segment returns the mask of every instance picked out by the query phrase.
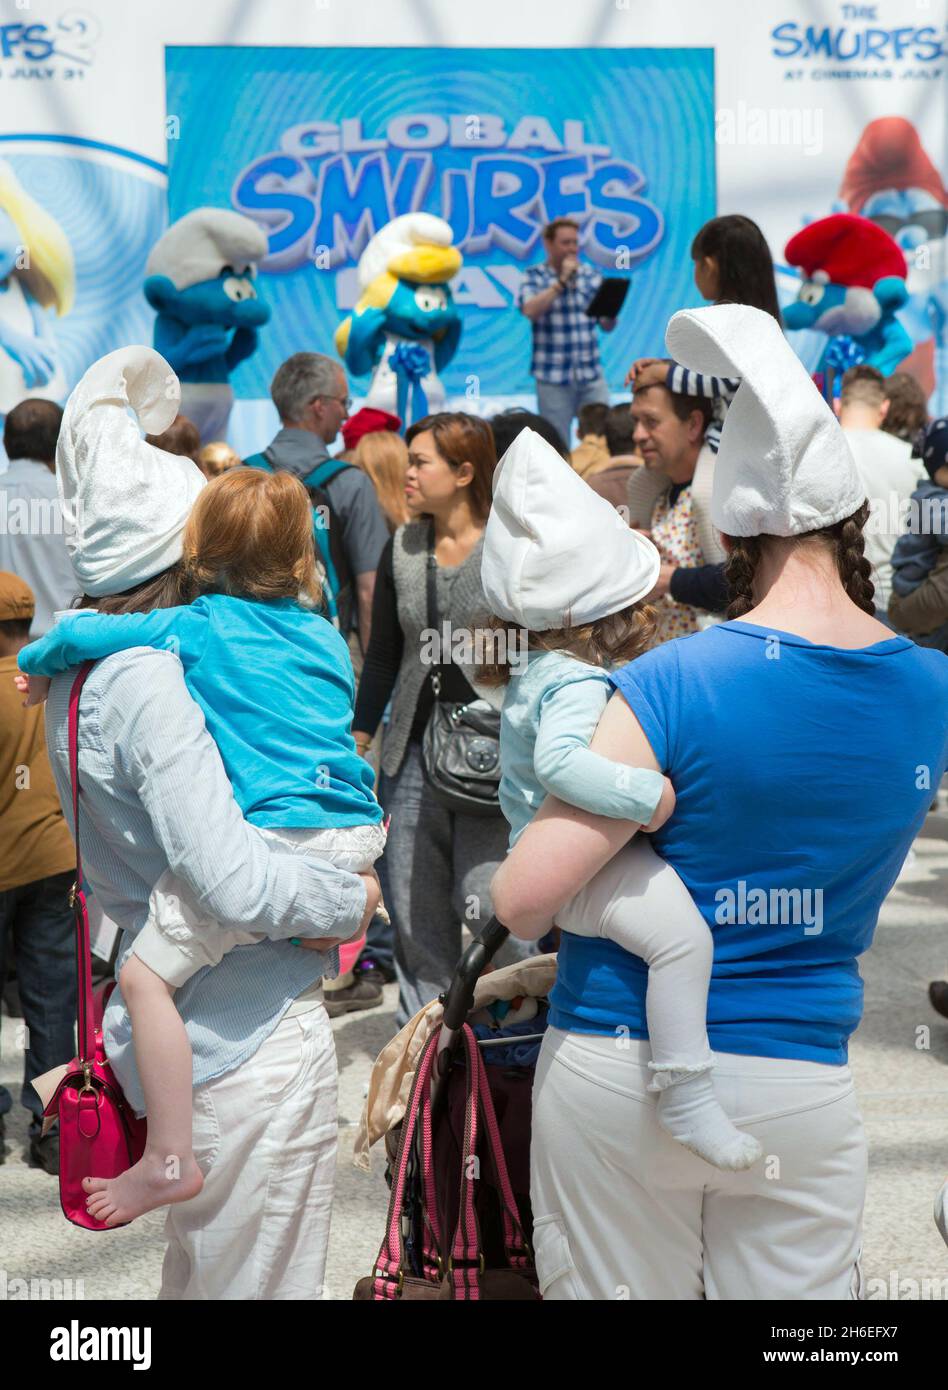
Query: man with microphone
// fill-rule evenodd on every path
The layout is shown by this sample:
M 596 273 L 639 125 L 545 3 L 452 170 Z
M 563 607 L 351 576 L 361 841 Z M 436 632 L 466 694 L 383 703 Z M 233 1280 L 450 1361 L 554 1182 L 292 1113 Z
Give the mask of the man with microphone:
M 603 280 L 600 272 L 579 261 L 579 224 L 568 218 L 556 218 L 544 228 L 543 239 L 548 259 L 527 269 L 518 294 L 518 306 L 533 326 L 532 373 L 536 379 L 538 412 L 557 427 L 569 447 L 573 419 L 585 402 L 609 402 L 609 391 L 600 365 L 597 325 L 607 332 L 615 328 L 615 319 L 591 319 L 585 311 Z

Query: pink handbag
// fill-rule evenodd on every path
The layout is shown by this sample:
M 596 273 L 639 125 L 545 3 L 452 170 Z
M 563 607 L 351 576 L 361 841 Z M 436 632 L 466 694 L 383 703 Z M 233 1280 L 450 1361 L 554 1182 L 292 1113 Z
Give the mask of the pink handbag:
M 94 663 L 87 661 L 79 671 L 71 688 L 68 717 L 69 758 L 76 848 L 76 882 L 69 896 L 76 924 L 78 987 L 78 1056 L 72 1061 L 45 1109 L 46 1118 L 58 1118 L 60 1155 L 59 1172 L 60 1199 L 63 1213 L 72 1224 L 91 1230 L 117 1229 L 92 1218 L 86 1210 L 87 1195 L 81 1185 L 83 1177 L 115 1178 L 139 1160 L 145 1147 L 146 1121 L 137 1118 L 126 1100 L 106 1058 L 92 985 L 90 935 L 79 843 L 78 718 L 80 691 Z

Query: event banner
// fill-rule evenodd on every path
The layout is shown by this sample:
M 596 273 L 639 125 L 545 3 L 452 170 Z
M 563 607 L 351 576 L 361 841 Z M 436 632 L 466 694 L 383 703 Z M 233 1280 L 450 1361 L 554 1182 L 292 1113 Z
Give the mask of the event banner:
M 295 350 L 331 351 L 334 329 L 358 298 L 355 265 L 370 236 L 399 214 L 422 210 L 446 218 L 465 263 L 451 286 L 462 313 L 461 349 L 444 375 L 449 395 L 471 399 L 531 391 L 529 326 L 515 306 L 525 268 L 543 258 L 542 227 L 555 216 L 575 216 L 583 226 L 582 255 L 605 274 L 629 278 L 630 290 L 616 331 L 602 341 L 606 378 L 618 389 L 633 356 L 662 350 L 664 328 L 674 310 L 698 302 L 689 250 L 694 233 L 715 211 L 713 51 L 707 48 L 509 49 L 170 47 L 166 50 L 169 222 L 200 205 L 232 207 L 263 224 L 270 244 L 257 286 L 274 311 L 258 351 L 233 377 L 238 397 L 264 398 L 276 366 Z

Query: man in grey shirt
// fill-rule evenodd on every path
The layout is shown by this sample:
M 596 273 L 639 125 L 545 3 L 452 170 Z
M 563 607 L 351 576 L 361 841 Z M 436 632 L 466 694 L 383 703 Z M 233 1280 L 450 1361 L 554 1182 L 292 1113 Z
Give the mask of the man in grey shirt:
M 70 607 L 78 592 L 76 580 L 65 546 L 63 518 L 54 470 L 55 450 L 63 413 L 60 407 L 51 401 L 30 398 L 18 403 L 7 416 L 4 428 L 4 444 L 11 466 L 0 478 L 0 571 L 16 574 L 34 591 L 35 609 L 30 638 L 37 639 L 51 629 L 53 612 Z
M 360 468 L 340 463 L 324 483 L 312 478 L 315 470 L 330 459 L 328 447 L 336 438 L 349 410 L 348 384 L 342 367 L 328 356 L 303 351 L 290 357 L 278 370 L 271 385 L 271 395 L 283 426 L 262 456 L 273 469 L 289 471 L 310 486 L 319 487 L 327 494 L 332 511 L 341 528 L 341 544 L 353 589 L 348 595 L 344 584 L 339 609 L 340 628 L 345 636 L 356 628 L 363 652 L 368 648 L 374 587 L 379 559 L 390 535 L 371 480 Z

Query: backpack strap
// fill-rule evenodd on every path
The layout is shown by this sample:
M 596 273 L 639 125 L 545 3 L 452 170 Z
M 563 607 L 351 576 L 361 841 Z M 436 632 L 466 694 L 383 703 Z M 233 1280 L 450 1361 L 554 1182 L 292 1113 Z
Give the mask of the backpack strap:
M 337 458 L 327 458 L 302 480 L 305 486 L 324 489 L 333 479 L 346 469 L 353 466 L 345 460 Z

